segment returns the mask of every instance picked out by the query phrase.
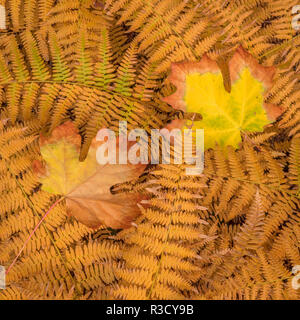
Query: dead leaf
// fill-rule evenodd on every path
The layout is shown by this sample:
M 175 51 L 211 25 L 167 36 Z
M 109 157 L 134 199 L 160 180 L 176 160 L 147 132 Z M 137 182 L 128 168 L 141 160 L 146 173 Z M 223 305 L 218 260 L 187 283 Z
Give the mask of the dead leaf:
M 135 165 L 129 164 L 125 165 L 113 164 L 101 165 L 97 162 L 96 155 L 97 148 L 104 142 L 93 141 L 88 156 L 84 162 L 79 162 L 79 154 L 81 138 L 72 122 L 67 122 L 54 130 L 49 138 L 40 136 L 40 145 L 43 162 L 36 160 L 33 166 L 34 171 L 39 175 L 42 183 L 42 189 L 54 194 L 59 194 L 65 197 L 66 201 L 67 210 L 70 215 L 74 216 L 77 220 L 91 228 L 97 228 L 102 224 L 115 229 L 130 227 L 133 220 L 141 212 L 137 205 L 143 198 L 140 194 L 117 194 L 113 195 L 110 190 L 113 185 L 132 180 L 141 175 L 145 168 L 145 165 Z

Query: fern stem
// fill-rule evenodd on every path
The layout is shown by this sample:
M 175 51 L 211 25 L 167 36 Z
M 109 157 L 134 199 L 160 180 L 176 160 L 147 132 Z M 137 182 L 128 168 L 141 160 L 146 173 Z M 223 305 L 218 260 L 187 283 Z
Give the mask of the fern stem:
M 300 198 L 300 193 L 299 195 L 285 190 L 283 190 L 280 188 L 278 188 L 270 186 L 270 184 L 257 181 L 251 181 L 249 180 L 236 178 L 224 176 L 218 176 L 221 178 L 226 179 L 224 178 L 228 179 L 228 178 L 235 181 L 248 183 L 260 187 L 262 186 L 278 192 L 282 192 L 294 197 L 299 198 Z M 214 174 L 205 174 L 204 172 L 204 176 L 212 178 L 212 179 L 216 177 L 215 176 Z
M 280 45 L 276 47 L 275 48 L 268 51 L 264 54 L 259 57 L 259 59 L 265 57 L 266 57 L 270 54 L 277 51 L 278 50 L 285 47 L 287 45 L 294 41 L 294 40 L 300 36 L 300 34 L 299 34 L 297 35 L 296 35 L 291 39 L 285 42 L 284 42 Z
M 170 217 L 170 221 L 168 226 L 166 239 L 165 239 L 164 243 L 164 247 L 160 256 L 158 264 L 157 270 L 153 276 L 152 275 L 153 281 L 151 287 L 149 290 L 149 292 L 147 293 L 147 297 L 150 301 L 151 300 L 151 296 L 154 289 L 156 285 L 158 280 L 158 276 L 161 270 L 162 263 L 164 255 L 164 250 L 169 239 L 170 229 L 169 227 L 172 222 L 172 214 Z
M 161 271 L 163 258 L 165 253 L 164 251 L 169 242 L 170 229 L 170 225 L 171 225 L 173 221 L 172 217 L 172 213 L 170 213 L 170 219 L 167 230 L 167 234 L 165 239 L 164 242 L 164 246 L 162 250 L 162 252 L 159 259 L 157 270 L 153 276 L 152 275 L 153 281 L 151 287 L 149 290 L 149 292 L 147 294 L 147 298 L 150 299 L 153 291 L 157 283 L 159 274 Z M 179 181 L 177 181 L 177 186 L 176 190 L 178 190 L 179 185 Z
M 47 80 L 43 81 L 39 80 L 28 80 L 26 81 L 17 81 L 1 82 L 0 85 L 4 85 L 2 86 L 13 84 L 11 83 L 24 84 L 30 84 L 32 83 L 45 84 L 49 83 L 61 85 L 76 85 L 82 87 L 96 89 L 111 94 L 113 90 L 115 95 L 119 97 L 123 97 L 125 96 L 121 94 L 114 90 L 114 86 L 107 89 L 106 88 L 95 85 L 89 85 L 81 82 L 71 81 L 63 81 Z M 148 103 L 148 101 L 143 101 L 137 98 L 126 96 L 126 99 L 131 101 L 133 102 L 137 102 L 141 104 L 146 103 Z
M 63 198 L 59 198 L 61 199 L 56 200 L 54 204 L 52 205 L 51 206 L 48 210 L 44 215 L 37 225 L 35 227 L 29 236 L 24 243 L 22 247 L 17 255 L 6 271 L 6 273 L 7 275 L 12 268 L 18 259 L 21 254 L 32 237 L 37 230 L 38 228 L 42 223 L 51 211 L 59 202 L 63 200 Z

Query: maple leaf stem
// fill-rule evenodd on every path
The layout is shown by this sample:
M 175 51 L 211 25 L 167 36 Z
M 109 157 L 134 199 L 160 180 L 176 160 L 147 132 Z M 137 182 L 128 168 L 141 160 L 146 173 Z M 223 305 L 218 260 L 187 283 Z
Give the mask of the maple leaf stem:
M 59 198 L 61 199 L 56 200 L 54 204 L 52 204 L 50 208 L 48 210 L 44 215 L 37 225 L 35 227 L 29 236 L 24 243 L 22 247 L 17 255 L 13 261 L 8 268 L 6 272 L 7 275 L 12 268 L 18 259 L 21 254 L 32 237 L 42 223 L 48 215 L 57 204 L 62 201 L 63 198 Z
M 62 200 L 66 199 L 64 195 L 57 200 L 51 206 L 36 226 L 32 232 L 23 245 L 21 249 L 11 264 L 8 268 L 6 272 L 6 274 L 8 274 L 25 248 L 27 244 L 34 234 L 38 228 L 49 214 L 55 206 L 56 207 Z M 78 295 L 81 295 L 81 291 L 78 287 L 78 283 L 77 282 L 72 275 L 63 257 L 62 256 L 60 251 L 56 244 L 54 239 L 47 227 L 44 224 L 43 226 L 52 243 L 57 254 L 60 258 L 69 276 L 73 281 L 75 286 L 75 291 L 76 293 L 74 297 L 74 301 Z M 36 210 L 34 205 L 32 201 L 24 189 L 20 182 L 16 179 L 17 184 L 27 200 L 29 205 L 33 212 L 37 217 L 40 217 L 39 213 Z M 13 175 L 14 175 L 9 168 L 8 167 L 8 171 Z

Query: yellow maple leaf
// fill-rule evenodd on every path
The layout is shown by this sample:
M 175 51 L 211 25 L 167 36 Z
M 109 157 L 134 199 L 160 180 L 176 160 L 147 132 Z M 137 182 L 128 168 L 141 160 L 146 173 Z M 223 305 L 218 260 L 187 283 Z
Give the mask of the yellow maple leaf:
M 172 72 L 168 80 L 177 87 L 177 91 L 170 96 L 163 99 L 177 109 L 181 109 L 191 113 L 195 112 L 201 114 L 203 120 L 194 122 L 194 129 L 199 128 L 204 129 L 205 143 L 205 149 L 214 147 L 216 143 L 222 146 L 232 145 L 236 148 L 241 140 L 240 132 L 261 132 L 265 126 L 274 120 L 282 113 L 282 109 L 277 106 L 264 103 L 264 94 L 266 90 L 270 85 L 274 73 L 274 69 L 260 66 L 254 59 L 241 48 L 239 48 L 236 53 L 228 63 L 231 91 L 229 92 L 225 89 L 223 76 L 217 64 L 205 55 L 200 62 L 193 63 L 189 62 L 177 63 L 172 65 Z M 191 125 L 190 121 L 185 125 Z

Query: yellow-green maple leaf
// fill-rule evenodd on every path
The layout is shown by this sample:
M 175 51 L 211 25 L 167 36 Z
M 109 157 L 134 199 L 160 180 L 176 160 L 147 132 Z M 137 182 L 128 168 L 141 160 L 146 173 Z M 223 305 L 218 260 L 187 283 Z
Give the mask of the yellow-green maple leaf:
M 205 148 L 214 147 L 216 142 L 222 146 L 231 145 L 236 147 L 241 140 L 240 132 L 243 131 L 257 132 L 262 131 L 264 126 L 270 123 L 263 105 L 263 95 L 264 89 L 263 84 L 254 78 L 248 68 L 244 68 L 240 74 L 239 79 L 232 85 L 232 89 L 229 94 L 225 89 L 221 72 L 217 73 L 208 72 L 203 74 L 195 73 L 187 75 L 186 80 L 186 90 L 184 100 L 185 100 L 188 112 L 195 112 L 199 113 L 203 116 L 203 120 L 194 123 L 195 128 L 199 128 L 204 129 L 205 141 Z
M 173 84 L 178 89 L 171 95 L 162 99 L 171 105 L 175 108 L 191 113 L 199 114 L 203 117 L 201 121 L 194 122 L 193 129 L 200 128 L 204 130 L 205 149 L 213 148 L 216 143 L 223 147 L 230 145 L 236 148 L 241 140 L 241 132 L 245 133 L 250 132 L 262 132 L 265 125 L 267 125 L 283 113 L 284 108 L 270 103 L 266 103 L 265 94 L 272 87 L 273 79 L 276 71 L 275 67 L 265 67 L 259 64 L 255 58 L 240 46 L 235 52 L 231 58 L 223 63 L 218 63 L 205 55 L 198 62 L 190 62 L 188 61 L 171 64 L 171 72 L 167 80 Z M 184 127 L 184 123 L 190 127 L 191 122 L 173 122 L 169 128 L 178 127 Z

